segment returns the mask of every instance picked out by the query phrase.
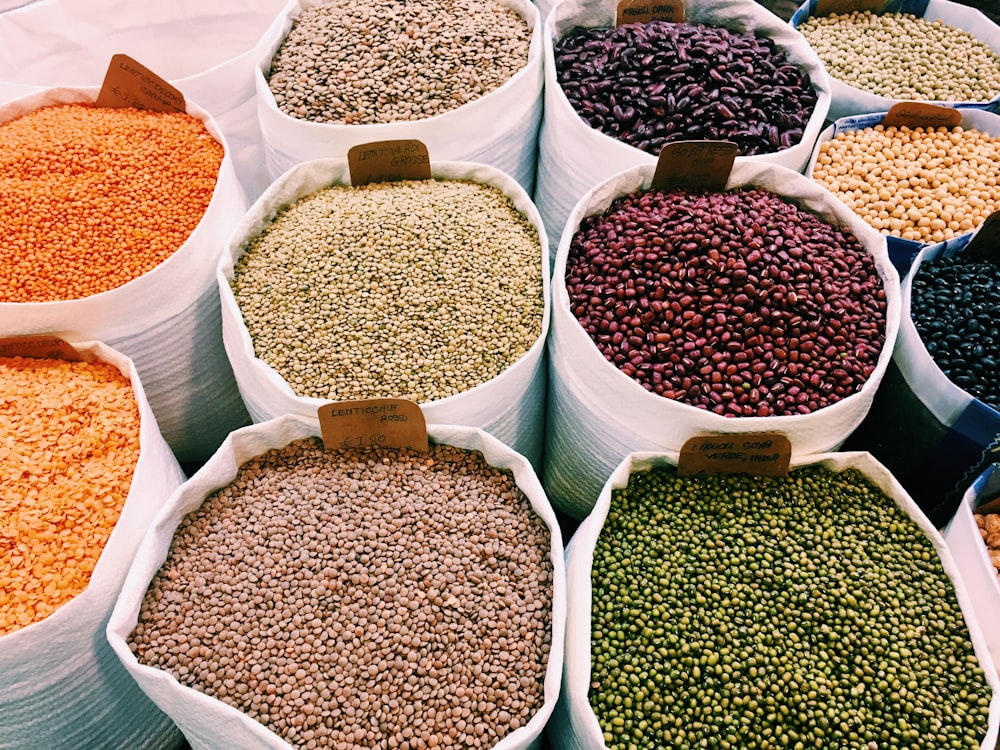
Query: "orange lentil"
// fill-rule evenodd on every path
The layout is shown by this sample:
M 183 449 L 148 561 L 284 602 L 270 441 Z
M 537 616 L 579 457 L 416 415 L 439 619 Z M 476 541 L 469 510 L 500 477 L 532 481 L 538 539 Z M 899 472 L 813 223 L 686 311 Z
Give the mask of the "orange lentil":
M 69 104 L 44 107 L 0 125 L 0 266 L 5 270 L 0 282 L 0 302 L 40 302 L 83 298 L 115 288 L 155 268 L 180 248 L 204 215 L 217 181 L 224 150 L 199 119 L 185 113 L 158 113 L 134 109 L 99 108 L 89 104 Z
M 108 363 L 4 357 L 0 359 L 0 503 L 0 636 L 45 618 L 86 588 L 93 570 L 120 515 L 130 487 L 139 451 L 139 412 L 130 380 Z

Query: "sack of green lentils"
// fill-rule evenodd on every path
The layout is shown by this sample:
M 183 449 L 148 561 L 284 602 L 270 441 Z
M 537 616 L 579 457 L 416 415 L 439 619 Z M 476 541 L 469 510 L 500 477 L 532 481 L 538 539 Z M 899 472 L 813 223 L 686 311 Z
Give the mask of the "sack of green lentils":
M 421 0 L 387 8 L 346 0 L 292 0 L 282 15 L 283 23 L 271 33 L 256 73 L 258 110 L 268 174 L 273 181 L 294 164 L 319 158 L 344 157 L 353 145 L 386 140 L 415 139 L 424 142 L 437 159 L 487 163 L 512 175 L 530 194 L 534 190 L 537 132 L 542 114 L 542 53 L 538 10 L 529 0 L 489 0 L 473 3 L 450 0 Z
M 181 462 L 201 462 L 213 453 L 229 431 L 249 422 L 222 343 L 219 297 L 214 275 L 224 241 L 246 209 L 245 197 L 235 173 L 224 136 L 208 113 L 189 101 L 186 113 L 156 113 L 140 110 L 95 107 L 97 88 L 54 88 L 0 106 L 1 169 L 6 181 L 0 196 L 0 267 L 0 336 L 52 333 L 74 340 L 101 340 L 133 359 L 162 433 Z
M 479 429 L 429 425 L 430 451 L 337 452 L 324 450 L 317 421 L 289 415 L 234 431 L 213 458 L 173 496 L 148 533 L 108 625 L 108 639 L 144 691 L 176 721 L 193 748 L 272 748 L 341 746 L 527 748 L 536 745 L 560 691 L 565 604 L 563 549 L 557 520 L 528 461 Z
M 664 143 L 684 139 L 732 140 L 739 146 L 739 161 L 776 163 L 801 172 L 825 120 L 830 98 L 829 85 L 823 65 L 800 36 L 754 0 L 701 0 L 684 4 L 685 24 L 662 21 L 613 27 L 617 1 L 563 0 L 555 5 L 544 23 L 545 87 L 545 115 L 540 132 L 536 200 L 554 248 L 576 202 L 596 183 L 630 166 L 654 164 Z
M 993 749 L 1000 724 L 1000 680 L 958 569 L 944 541 L 889 472 L 867 453 L 825 453 L 794 459 L 786 477 L 762 478 L 739 474 L 678 476 L 676 453 L 631 453 L 614 469 L 596 505 L 573 536 L 567 550 L 568 611 L 563 691 L 547 731 L 563 748 L 694 747 L 905 747 L 912 750 Z
M 248 212 L 232 234 L 218 269 L 225 347 L 247 409 L 256 423 L 288 413 L 312 416 L 324 402 L 389 397 L 408 398 L 421 404 L 429 422 L 481 427 L 540 467 L 543 446 L 546 368 L 544 352 L 549 316 L 547 241 L 540 217 L 526 192 L 515 179 L 488 165 L 433 161 L 430 180 L 389 182 L 351 187 L 347 161 L 338 158 L 301 163 L 274 182 Z
M 74 343 L 77 361 L 28 358 L 11 354 L 0 357 L 0 476 L 5 477 L 0 531 L 0 745 L 13 748 L 175 748 L 183 737 L 169 718 L 144 695 L 107 643 L 104 630 L 143 534 L 172 491 L 181 485 L 185 476 L 160 433 L 132 361 L 101 342 Z
M 881 12 L 863 11 L 814 17 L 818 0 L 806 0 L 792 16 L 790 24 L 805 37 L 827 69 L 831 85 L 830 120 L 858 114 L 886 111 L 898 101 L 916 101 L 990 109 L 1000 104 L 1000 27 L 975 7 L 946 0 L 888 0 Z

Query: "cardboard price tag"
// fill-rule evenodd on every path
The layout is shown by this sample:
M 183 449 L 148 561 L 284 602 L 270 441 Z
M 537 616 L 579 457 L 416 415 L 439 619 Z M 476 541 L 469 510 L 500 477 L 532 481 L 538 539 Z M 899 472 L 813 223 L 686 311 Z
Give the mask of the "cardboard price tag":
M 182 93 L 175 87 L 126 54 L 115 54 L 112 58 L 96 101 L 95 106 L 105 108 L 133 108 L 158 112 L 186 112 L 186 102 Z
M 419 404 L 406 399 L 388 398 L 337 402 L 323 405 L 318 411 L 322 438 L 327 450 L 344 451 L 376 448 L 397 449 L 407 448 L 421 452 L 428 452 L 429 446 L 425 419 Z
M 646 23 L 656 20 L 678 23 L 682 23 L 685 18 L 685 8 L 683 0 L 622 0 L 617 7 L 616 18 L 616 26 L 632 23 Z
M 348 152 L 348 162 L 352 185 L 357 186 L 377 182 L 431 179 L 431 173 L 428 149 L 423 142 L 413 139 L 374 142 L 353 146 Z
M 735 433 L 702 435 L 689 438 L 684 444 L 679 454 L 678 473 L 683 476 L 702 474 L 740 473 L 764 476 L 785 476 L 788 472 L 791 454 L 791 445 L 788 437 L 780 433 Z
M 0 357 L 20 357 L 38 359 L 59 359 L 69 361 L 81 361 L 81 357 L 76 349 L 60 337 L 47 335 L 0 338 Z
M 950 129 L 961 124 L 962 114 L 958 109 L 919 102 L 898 102 L 890 108 L 882 120 L 881 124 L 886 127 L 931 128 L 945 127 Z
M 886 5 L 886 0 L 818 0 L 814 16 L 826 16 L 834 14 L 845 15 L 855 11 L 879 13 L 883 11 Z
M 729 141 L 699 140 L 669 142 L 664 145 L 660 152 L 652 183 L 653 189 L 666 190 L 681 188 L 724 190 L 729 177 L 738 151 L 738 145 Z
M 992 262 L 1000 265 L 1000 211 L 996 211 L 989 215 L 972 237 L 962 252 L 970 259 L 974 260 Z

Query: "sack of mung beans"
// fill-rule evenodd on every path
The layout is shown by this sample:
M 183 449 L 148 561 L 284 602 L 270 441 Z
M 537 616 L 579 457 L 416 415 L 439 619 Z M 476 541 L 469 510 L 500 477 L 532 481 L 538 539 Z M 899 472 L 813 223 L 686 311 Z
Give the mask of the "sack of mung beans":
M 577 518 L 590 511 L 609 473 L 627 453 L 640 450 L 679 450 L 688 439 L 705 433 L 781 432 L 789 439 L 793 455 L 835 450 L 863 419 L 892 355 L 900 317 L 899 279 L 887 256 L 885 240 L 829 193 L 799 173 L 777 165 L 744 162 L 734 165 L 724 191 L 651 190 L 654 165 L 630 168 L 594 187 L 575 207 L 560 241 L 553 275 L 544 482 L 554 505 Z
M 214 274 L 224 241 L 247 207 L 222 133 L 205 110 L 189 101 L 186 113 L 155 113 L 139 110 L 95 107 L 97 88 L 55 88 L 0 105 L 0 169 L 6 180 L 0 195 L 0 262 L 0 336 L 53 332 L 71 340 L 101 340 L 133 359 L 162 433 L 182 463 L 205 461 L 231 430 L 249 421 L 223 347 L 218 292 Z
M 539 164 L 535 197 L 554 247 L 574 205 L 594 184 L 628 167 L 655 163 L 664 142 L 685 139 L 728 139 L 740 146 L 738 160 L 773 162 L 801 172 L 807 162 L 829 106 L 829 84 L 822 64 L 800 35 L 754 0 L 703 0 L 685 3 L 685 24 L 658 21 L 614 27 L 616 1 L 562 0 L 551 10 L 544 23 L 545 87 L 545 115 L 539 137 Z
M 106 624 L 144 532 L 173 490 L 181 485 L 185 476 L 160 433 L 132 361 L 101 342 L 73 343 L 73 360 L 16 356 L 5 341 L 0 360 L 0 474 L 3 478 L 3 511 L 0 527 L 0 746 L 15 748 L 175 748 L 183 738 L 170 719 L 147 698 L 121 664 L 105 638 Z
M 792 460 L 788 476 L 765 478 L 737 474 L 680 476 L 675 453 L 631 453 L 615 468 L 594 508 L 575 533 L 567 551 L 568 612 L 563 690 L 548 731 L 566 748 L 693 747 L 745 748 L 750 747 L 905 747 L 911 750 L 993 749 L 1000 723 L 1000 682 L 967 590 L 945 542 L 891 475 L 867 453 L 826 453 Z
M 489 165 L 432 161 L 430 179 L 351 186 L 349 164 L 340 158 L 301 163 L 276 180 L 246 214 L 230 238 L 218 270 L 225 345 L 242 397 L 254 422 L 289 413 L 312 416 L 323 402 L 399 396 L 419 402 L 430 422 L 481 427 L 540 466 L 543 444 L 546 367 L 544 349 L 549 316 L 547 240 L 538 212 L 518 181 Z
M 891 0 L 878 12 L 863 10 L 815 17 L 817 0 L 806 0 L 792 16 L 789 24 L 803 35 L 825 66 L 830 77 L 831 95 L 829 118 L 834 120 L 851 115 L 885 111 L 899 101 L 916 101 L 990 109 L 1000 104 L 1000 27 L 976 8 L 947 0 Z
M 175 719 L 193 748 L 385 747 L 526 748 L 536 745 L 559 693 L 565 608 L 563 549 L 557 520 L 528 461 L 479 429 L 429 425 L 430 451 L 326 451 L 320 439 L 318 421 L 288 415 L 234 431 L 216 454 L 171 499 L 147 535 L 107 628 L 112 647 L 146 693 Z
M 386 7 L 345 0 L 292 0 L 282 15 L 283 23 L 271 31 L 256 72 L 258 111 L 268 175 L 273 180 L 295 164 L 320 158 L 345 157 L 352 146 L 368 142 L 415 139 L 424 142 L 437 159 L 487 163 L 512 175 L 529 193 L 533 192 L 538 128 L 541 120 L 543 75 L 540 27 L 537 8 L 527 0 L 422 0 Z

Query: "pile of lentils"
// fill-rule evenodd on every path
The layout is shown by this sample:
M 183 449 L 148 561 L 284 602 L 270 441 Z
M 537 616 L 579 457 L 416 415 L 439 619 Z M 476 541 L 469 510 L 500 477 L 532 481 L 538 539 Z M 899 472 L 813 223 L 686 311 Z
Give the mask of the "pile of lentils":
M 616 490 L 594 553 L 590 699 L 609 750 L 639 750 L 652 747 L 713 747 L 722 750 L 760 750 L 776 748 L 950 750 L 979 748 L 987 729 L 991 689 L 977 657 L 952 584 L 931 541 L 909 516 L 859 471 L 806 467 L 774 479 L 737 475 L 682 477 L 665 466 L 631 476 L 626 488 Z
M 583 218 L 569 246 L 565 277 L 570 310 L 607 360 L 653 394 L 730 417 L 808 414 L 858 392 L 875 369 L 885 340 L 887 302 L 884 287 L 871 255 L 849 231 L 831 225 L 781 196 L 754 187 L 721 192 L 690 190 L 647 190 L 619 196 L 606 211 Z
M 171 673 L 179 682 L 238 709 L 298 748 L 487 748 L 528 722 L 544 702 L 544 681 L 551 644 L 552 569 L 549 531 L 506 471 L 490 467 L 479 453 L 436 444 L 429 453 L 382 451 L 337 454 L 325 451 L 318 440 L 307 438 L 265 453 L 244 464 L 233 482 L 210 496 L 178 526 L 167 558 L 149 586 L 129 644 L 140 663 Z
M 500 190 L 492 186 L 461 180 L 416 180 L 351 186 L 333 185 L 310 194 L 285 208 L 261 233 L 250 240 L 235 265 L 231 287 L 258 357 L 276 370 L 297 395 L 338 400 L 397 397 L 426 402 L 453 396 L 495 378 L 523 356 L 541 337 L 544 310 L 542 252 L 538 231 Z
M 819 98 L 807 72 L 794 65 L 772 39 L 706 25 L 655 20 L 609 28 L 574 28 L 553 45 L 558 83 L 574 109 L 590 127 L 655 156 L 670 141 L 697 139 L 729 140 L 736 143 L 742 156 L 780 151 L 799 142 Z
M 911 287 L 910 315 L 921 341 L 934 361 L 950 381 L 995 410 L 1000 411 L 1000 379 L 996 376 L 1000 369 L 1000 318 L 996 315 L 1000 307 L 1000 267 L 995 261 L 972 258 L 960 252 L 953 255 L 922 260 L 913 277 Z
M 266 78 L 279 110 L 294 118 L 320 123 L 369 124 L 411 121 L 438 115 L 478 99 L 503 85 L 527 65 L 531 30 L 517 11 L 498 0 L 409 0 L 405 3 L 374 4 L 340 0 L 329 0 L 300 11 L 272 58 Z
M 876 13 L 869 11 L 854 12 L 811 17 L 797 26 L 833 77 L 852 87 L 891 99 L 948 102 L 987 102 L 1000 95 L 1000 56 L 972 33 L 954 27 L 940 20 L 932 20 L 907 13 Z

